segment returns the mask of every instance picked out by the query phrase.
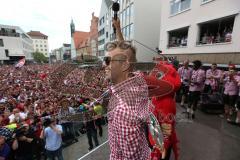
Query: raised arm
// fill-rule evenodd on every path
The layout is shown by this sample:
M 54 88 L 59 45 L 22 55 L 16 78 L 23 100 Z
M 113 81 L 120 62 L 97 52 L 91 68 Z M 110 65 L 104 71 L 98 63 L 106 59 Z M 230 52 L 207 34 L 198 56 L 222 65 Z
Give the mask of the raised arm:
M 124 38 L 121 31 L 121 27 L 119 17 L 116 21 L 113 17 L 112 21 L 113 25 L 116 29 L 116 37 L 118 41 L 124 41 Z

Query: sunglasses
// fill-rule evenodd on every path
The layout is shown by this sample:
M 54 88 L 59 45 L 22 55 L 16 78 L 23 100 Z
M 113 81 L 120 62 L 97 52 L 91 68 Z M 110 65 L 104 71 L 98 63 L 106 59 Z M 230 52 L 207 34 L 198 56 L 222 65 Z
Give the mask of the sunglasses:
M 111 61 L 125 61 L 128 59 L 113 59 L 113 58 L 109 56 L 105 56 L 103 59 L 103 61 L 104 65 L 109 66 Z
M 115 48 L 119 48 L 123 50 L 126 50 L 132 47 L 132 42 L 130 41 L 116 41 L 114 42 L 108 42 L 105 46 L 105 50 L 108 51 L 114 50 Z

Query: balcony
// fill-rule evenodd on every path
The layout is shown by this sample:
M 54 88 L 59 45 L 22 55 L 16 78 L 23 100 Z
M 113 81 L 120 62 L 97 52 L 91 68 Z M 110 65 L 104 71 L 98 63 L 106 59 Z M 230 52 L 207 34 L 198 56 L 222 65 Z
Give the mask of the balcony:
M 213 20 L 208 22 L 205 22 L 201 24 L 199 24 L 199 33 L 198 42 L 195 44 L 198 45 L 207 45 L 224 44 L 228 44 L 232 42 L 232 35 L 235 17 L 236 16 L 230 16 L 228 17 L 224 17 L 220 19 Z
M 174 30 L 168 32 L 169 36 L 169 41 L 167 47 L 170 48 L 174 48 L 178 47 L 177 48 L 181 47 L 183 48 L 187 47 L 188 39 L 188 27 L 183 27 L 185 28 L 182 28 Z

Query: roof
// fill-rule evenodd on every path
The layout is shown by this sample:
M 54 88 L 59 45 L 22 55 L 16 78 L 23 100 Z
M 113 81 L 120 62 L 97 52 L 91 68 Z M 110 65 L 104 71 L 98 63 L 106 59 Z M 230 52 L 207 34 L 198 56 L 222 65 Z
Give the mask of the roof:
M 48 36 L 44 34 L 39 31 L 31 31 L 27 33 L 29 36 L 33 37 L 37 37 L 48 38 Z
M 74 41 L 74 43 L 77 50 L 81 45 L 82 43 L 83 42 L 87 40 L 89 36 L 89 32 L 77 31 L 75 31 L 73 35 Z

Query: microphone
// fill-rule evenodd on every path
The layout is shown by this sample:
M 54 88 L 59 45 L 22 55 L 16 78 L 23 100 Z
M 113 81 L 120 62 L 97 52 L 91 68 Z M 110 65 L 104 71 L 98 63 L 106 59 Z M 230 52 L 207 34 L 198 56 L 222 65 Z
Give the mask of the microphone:
M 114 11 L 114 19 L 117 20 L 117 19 L 118 15 L 117 17 L 118 13 L 118 12 L 120 8 L 120 6 L 118 2 L 114 2 L 112 6 L 112 10 Z M 113 30 L 114 28 L 114 32 L 116 35 L 116 29 L 114 26 Z
M 108 88 L 101 96 L 94 100 L 94 102 L 92 102 L 91 101 L 90 106 L 94 106 L 97 102 L 99 102 L 105 98 L 109 96 L 110 96 L 111 92 L 110 88 L 109 90 Z

